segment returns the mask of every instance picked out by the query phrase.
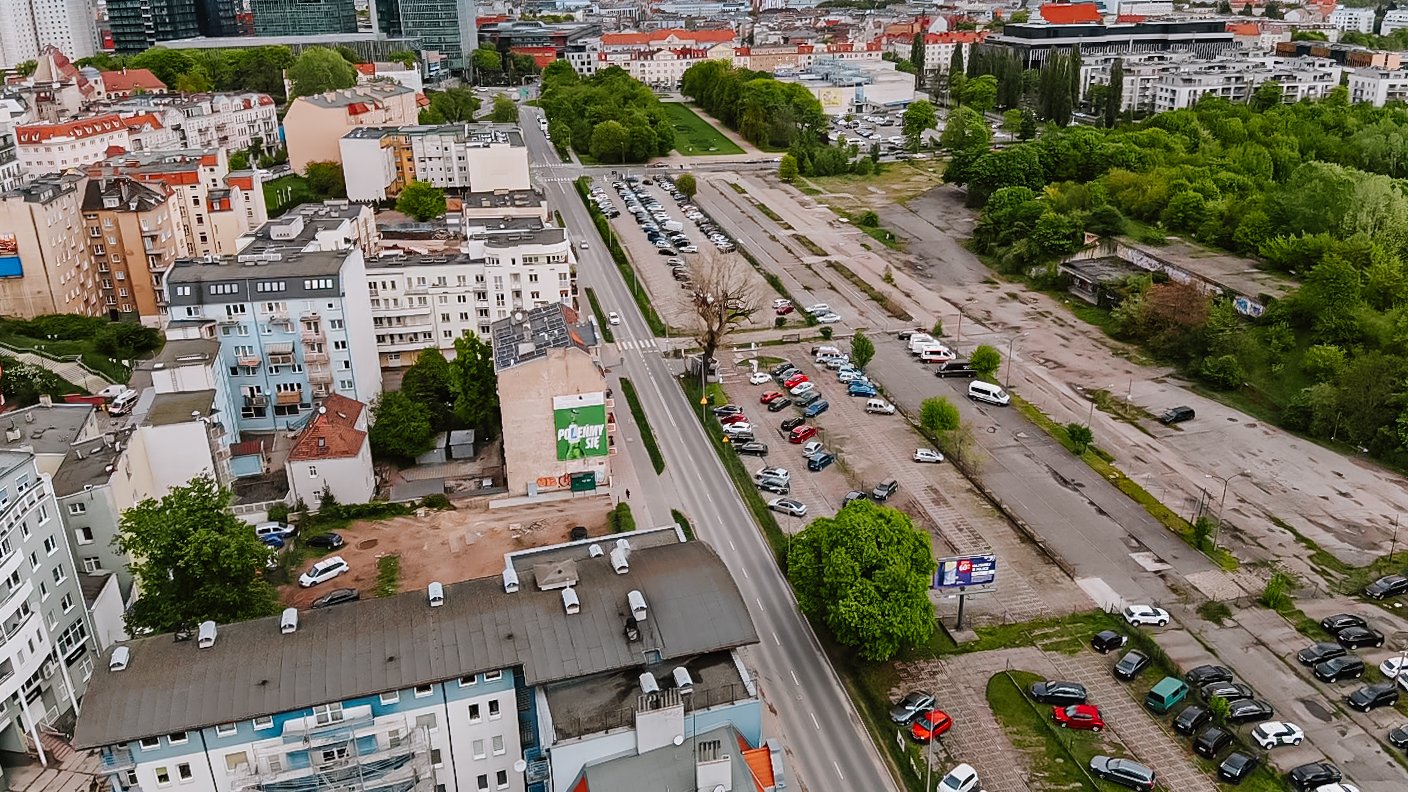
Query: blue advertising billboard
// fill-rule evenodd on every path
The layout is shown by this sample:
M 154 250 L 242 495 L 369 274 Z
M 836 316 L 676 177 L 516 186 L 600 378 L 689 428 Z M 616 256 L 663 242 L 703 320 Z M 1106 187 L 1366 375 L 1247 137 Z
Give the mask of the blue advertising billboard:
M 996 556 L 989 554 L 947 558 L 938 560 L 933 583 L 933 588 L 949 588 L 989 586 L 995 582 Z
M 22 277 L 23 273 L 18 248 L 16 236 L 12 233 L 0 233 L 0 278 L 7 277 Z

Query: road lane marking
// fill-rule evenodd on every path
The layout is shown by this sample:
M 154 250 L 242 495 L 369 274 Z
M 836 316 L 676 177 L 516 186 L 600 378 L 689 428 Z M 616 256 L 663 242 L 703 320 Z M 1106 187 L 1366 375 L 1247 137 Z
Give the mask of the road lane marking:
M 747 571 L 746 566 L 745 568 L 741 568 L 741 570 L 743 574 L 746 579 L 751 579 L 751 578 Z
M 731 549 L 732 550 L 736 551 L 737 549 L 731 537 L 728 541 L 729 545 Z
M 833 759 L 833 766 L 841 780 L 844 781 L 845 777 L 840 768 L 838 763 Z
M 789 669 L 789 673 L 790 673 L 794 681 L 794 685 L 800 687 L 800 682 L 796 674 L 795 675 L 795 670 Z
M 773 630 L 772 635 L 777 646 L 781 646 L 780 640 L 776 632 Z
M 755 601 L 758 603 L 759 607 L 762 612 L 766 613 L 766 609 L 762 602 L 760 598 L 755 597 Z
M 809 711 L 809 715 L 813 721 L 814 725 L 817 730 L 820 730 L 820 725 L 814 713 Z

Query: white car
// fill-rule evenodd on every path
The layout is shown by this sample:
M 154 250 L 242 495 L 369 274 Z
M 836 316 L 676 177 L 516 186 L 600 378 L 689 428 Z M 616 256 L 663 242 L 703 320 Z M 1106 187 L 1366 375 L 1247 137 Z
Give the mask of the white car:
M 698 247 L 692 244 L 688 244 L 690 245 L 685 245 L 678 248 L 679 252 L 684 253 L 688 253 L 692 254 L 698 252 Z
M 784 481 L 790 481 L 790 473 L 787 469 L 778 467 L 764 466 L 754 473 L 755 480 L 766 478 L 775 478 Z
M 793 396 L 800 396 L 816 389 L 816 386 L 811 381 L 805 381 L 790 389 L 790 394 Z
M 773 301 L 772 307 L 775 309 L 791 306 L 792 304 L 791 300 L 784 298 L 778 298 Z
M 941 463 L 944 458 L 940 452 L 931 449 L 921 448 L 914 453 L 913 458 L 914 462 L 927 463 Z
M 840 322 L 841 318 L 838 314 L 832 313 L 825 313 L 820 315 L 816 316 L 816 321 L 821 324 L 830 324 Z
M 585 240 L 579 242 L 580 249 L 589 249 L 589 243 Z
M 621 325 L 621 318 L 617 312 L 611 311 L 608 315 L 608 321 L 610 325 Z
M 1297 725 L 1289 722 L 1269 721 L 1258 725 L 1252 730 L 1251 735 L 1255 742 L 1265 751 L 1281 745 L 1297 746 L 1304 740 L 1304 731 Z
M 112 384 L 98 391 L 96 395 L 106 399 L 114 399 L 128 389 L 125 384 Z
M 1360 792 L 1359 788 L 1352 784 L 1340 782 L 1323 785 L 1316 788 L 1313 792 Z
M 1405 662 L 1402 655 L 1395 655 L 1385 660 L 1379 665 L 1379 669 L 1387 679 L 1391 679 L 1398 678 L 1408 671 L 1408 663 Z
M 802 446 L 802 453 L 803 457 L 810 457 L 823 449 L 823 444 L 819 441 L 810 441 Z
M 845 384 L 856 382 L 869 382 L 868 377 L 859 371 L 854 369 L 843 369 L 838 372 L 838 382 Z
M 732 436 L 742 434 L 751 434 L 753 428 L 750 423 L 745 421 L 726 425 L 723 428 L 724 434 Z
M 979 780 L 975 768 L 965 763 L 954 767 L 939 783 L 937 787 L 938 792 L 971 792 L 978 789 Z
M 822 303 L 817 303 L 805 309 L 809 314 L 817 315 L 831 312 L 829 305 Z
M 300 576 L 299 581 L 300 587 L 307 588 L 330 580 L 350 570 L 349 566 L 341 556 L 332 556 L 316 562 L 309 571 Z
M 1169 613 L 1163 609 L 1148 605 L 1129 605 L 1122 612 L 1123 617 L 1131 626 L 1152 625 L 1163 627 L 1168 624 L 1170 620 Z
M 772 380 L 766 372 L 756 371 L 749 376 L 749 383 L 753 385 L 759 385 L 768 383 Z
M 807 508 L 805 504 L 795 500 L 787 498 L 777 498 L 769 501 L 768 506 L 770 510 L 781 512 L 792 516 L 801 517 L 805 516 L 807 512 Z

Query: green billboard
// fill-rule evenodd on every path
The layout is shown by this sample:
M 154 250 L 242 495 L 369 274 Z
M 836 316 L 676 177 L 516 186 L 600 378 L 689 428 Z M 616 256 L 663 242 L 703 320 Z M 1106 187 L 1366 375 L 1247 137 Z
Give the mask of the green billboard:
M 607 415 L 603 395 L 598 393 L 554 398 L 554 423 L 558 461 L 600 456 L 605 456 L 610 452 L 607 440 Z

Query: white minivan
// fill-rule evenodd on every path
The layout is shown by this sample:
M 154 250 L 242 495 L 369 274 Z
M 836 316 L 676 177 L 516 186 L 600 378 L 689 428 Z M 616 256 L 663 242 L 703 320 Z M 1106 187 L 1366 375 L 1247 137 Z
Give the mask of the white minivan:
M 1010 402 L 1010 396 L 1001 388 L 992 384 L 980 381 L 974 381 L 969 385 L 968 396 L 972 400 L 984 402 L 999 406 L 1007 406 Z
M 945 363 L 956 359 L 956 355 L 948 348 L 942 344 L 938 343 L 930 343 L 921 347 L 919 354 L 920 361 L 924 363 Z
M 924 333 L 915 333 L 908 339 L 908 349 L 912 355 L 918 355 L 922 347 L 928 344 L 936 343 L 936 340 L 931 335 Z

